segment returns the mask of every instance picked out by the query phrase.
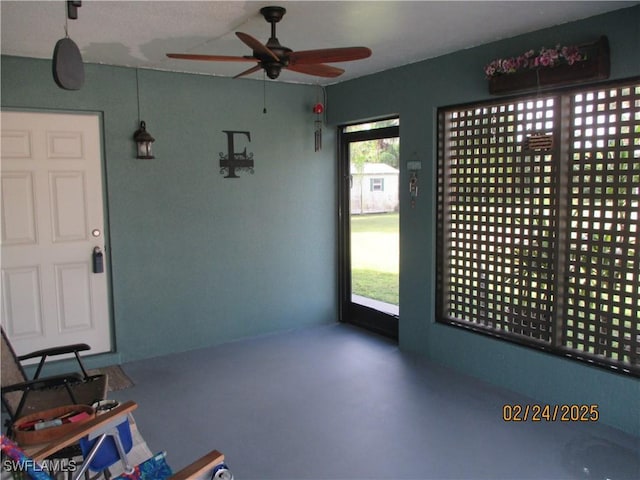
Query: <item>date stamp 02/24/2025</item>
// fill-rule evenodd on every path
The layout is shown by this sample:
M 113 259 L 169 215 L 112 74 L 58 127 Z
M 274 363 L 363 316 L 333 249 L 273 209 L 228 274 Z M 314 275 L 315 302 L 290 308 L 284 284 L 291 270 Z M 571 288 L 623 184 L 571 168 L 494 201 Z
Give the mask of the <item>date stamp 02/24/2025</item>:
M 506 422 L 554 422 L 558 421 L 563 422 L 597 422 L 599 419 L 599 410 L 597 404 L 557 404 L 553 405 L 531 404 L 505 404 L 502 408 L 502 419 Z

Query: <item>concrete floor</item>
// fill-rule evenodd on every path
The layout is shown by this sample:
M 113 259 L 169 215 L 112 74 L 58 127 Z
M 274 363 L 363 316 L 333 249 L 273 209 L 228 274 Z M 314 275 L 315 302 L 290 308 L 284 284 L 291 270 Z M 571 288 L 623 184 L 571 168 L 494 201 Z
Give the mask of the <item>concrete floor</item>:
M 223 452 L 237 480 L 340 479 L 640 479 L 640 439 L 598 423 L 515 423 L 502 421 L 502 405 L 536 403 L 530 399 L 487 384 L 399 350 L 394 342 L 346 325 L 335 324 L 247 339 L 215 347 L 124 364 L 123 369 L 137 383 L 134 387 L 110 394 L 114 399 L 138 401 L 135 419 L 152 451 L 168 450 L 168 461 L 176 470 L 214 447 Z

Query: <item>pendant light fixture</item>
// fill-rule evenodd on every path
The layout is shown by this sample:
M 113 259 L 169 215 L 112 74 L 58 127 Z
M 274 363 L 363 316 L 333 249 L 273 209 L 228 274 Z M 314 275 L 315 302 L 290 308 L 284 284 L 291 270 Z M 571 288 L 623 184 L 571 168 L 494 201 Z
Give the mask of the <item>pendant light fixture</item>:
M 155 158 L 152 152 L 152 148 L 151 144 L 156 140 L 146 131 L 146 124 L 144 121 L 140 121 L 140 126 L 138 130 L 134 133 L 133 138 L 137 145 L 137 159 L 153 159 Z

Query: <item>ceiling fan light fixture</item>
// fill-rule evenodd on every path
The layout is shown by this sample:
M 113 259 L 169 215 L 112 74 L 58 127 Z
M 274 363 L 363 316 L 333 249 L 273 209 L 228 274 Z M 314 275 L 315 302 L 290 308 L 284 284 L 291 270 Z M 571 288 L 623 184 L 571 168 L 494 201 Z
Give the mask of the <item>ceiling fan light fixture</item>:
M 263 62 L 262 65 L 267 75 L 270 79 L 276 79 L 279 77 L 282 67 L 282 65 L 278 63 L 273 62 L 269 62 L 267 63 Z

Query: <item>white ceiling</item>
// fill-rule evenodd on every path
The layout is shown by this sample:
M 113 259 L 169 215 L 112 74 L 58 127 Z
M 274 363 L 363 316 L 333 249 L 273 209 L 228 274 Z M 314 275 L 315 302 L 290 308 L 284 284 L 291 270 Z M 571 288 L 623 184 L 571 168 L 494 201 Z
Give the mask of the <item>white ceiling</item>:
M 283 46 L 298 50 L 354 46 L 367 46 L 374 51 L 370 59 L 334 64 L 347 72 L 336 79 L 325 79 L 284 71 L 277 81 L 328 84 L 373 73 L 496 40 L 630 6 L 640 2 L 636 1 L 319 1 L 109 1 L 84 0 L 78 11 L 78 20 L 68 20 L 68 35 L 80 48 L 84 62 L 195 73 L 230 77 L 248 68 L 251 64 L 191 61 L 168 59 L 164 53 L 194 53 L 241 56 L 252 53 L 234 34 L 235 30 L 245 32 L 265 43 L 270 35 L 270 26 L 259 13 L 261 7 L 275 4 L 286 8 L 287 12 L 277 27 L 277 36 Z M 51 59 L 55 43 L 65 35 L 66 1 L 11 1 L 1 0 L 1 54 Z M 262 79 L 262 73 L 258 72 L 247 78 Z

